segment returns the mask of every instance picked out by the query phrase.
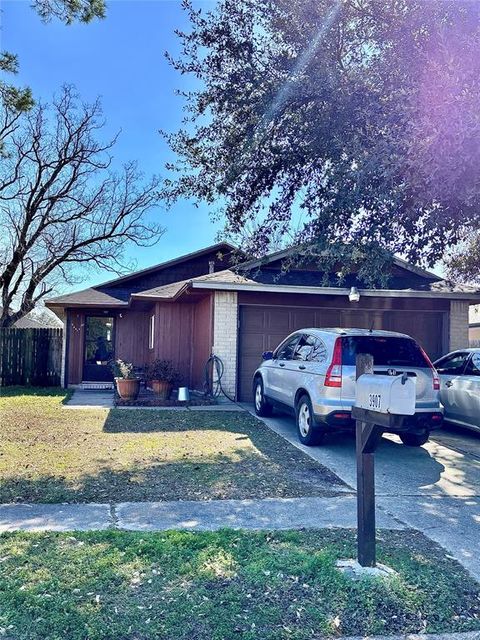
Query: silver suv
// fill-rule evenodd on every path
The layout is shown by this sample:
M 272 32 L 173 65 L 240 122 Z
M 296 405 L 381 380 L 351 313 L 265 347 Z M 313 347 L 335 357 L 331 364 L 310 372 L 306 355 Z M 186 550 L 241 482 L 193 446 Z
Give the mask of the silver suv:
M 258 416 L 269 416 L 274 406 L 295 413 L 299 439 L 305 445 L 319 445 L 328 431 L 353 428 L 351 409 L 355 399 L 355 362 L 357 353 L 367 353 L 372 355 L 374 360 L 374 373 L 380 375 L 397 375 L 405 373 L 416 378 L 416 413 L 408 419 L 405 429 L 398 433 L 403 443 L 410 446 L 420 446 L 428 440 L 430 431 L 441 426 L 443 418 L 439 397 L 439 377 L 428 357 L 420 346 L 409 336 L 394 332 L 359 329 L 325 329 L 311 328 L 296 331 L 287 337 L 273 352 L 264 352 L 262 365 L 254 373 L 253 388 L 255 410 Z

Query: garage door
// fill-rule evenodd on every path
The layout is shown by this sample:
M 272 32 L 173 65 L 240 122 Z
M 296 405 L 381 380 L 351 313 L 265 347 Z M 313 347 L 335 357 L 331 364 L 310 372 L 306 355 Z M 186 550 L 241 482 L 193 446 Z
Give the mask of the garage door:
M 241 305 L 240 310 L 239 351 L 239 368 L 238 391 L 240 399 L 246 401 L 251 400 L 252 376 L 261 359 L 263 351 L 272 350 L 291 332 L 305 327 L 346 327 L 384 329 L 406 333 L 415 337 L 433 359 L 442 355 L 443 339 L 443 312 L 391 311 L 379 311 L 347 309 L 321 309 L 317 308 Z

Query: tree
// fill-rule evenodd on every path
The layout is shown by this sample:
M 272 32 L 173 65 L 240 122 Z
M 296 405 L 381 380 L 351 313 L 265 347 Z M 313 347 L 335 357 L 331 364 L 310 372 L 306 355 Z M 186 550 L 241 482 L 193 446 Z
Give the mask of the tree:
M 104 18 L 106 11 L 105 0 L 34 0 L 32 4 L 33 7 L 41 17 L 43 21 L 48 22 L 53 18 L 57 18 L 66 24 L 70 24 L 77 20 L 84 23 L 90 22 L 95 18 Z
M 209 13 L 194 10 L 189 0 L 183 2 L 191 23 L 191 31 L 178 33 L 183 48 L 179 59 L 169 59 L 177 71 L 195 76 L 200 88 L 186 95 L 186 118 L 180 131 L 165 135 L 179 160 L 167 167 L 173 173 L 165 183 L 164 196 L 169 203 L 185 197 L 223 204 L 227 236 L 240 237 L 246 227 L 254 229 L 242 249 L 258 256 L 269 249 L 271 238 L 287 233 L 301 222 L 293 243 L 310 248 L 328 268 L 341 261 L 346 271 L 363 262 L 362 276 L 371 284 L 380 281 L 392 251 L 430 267 L 445 255 L 445 245 L 456 246 L 470 233 L 480 228 L 480 76 L 480 3 L 458 0 L 384 0 L 223 0 Z
M 48 23 L 52 18 L 56 18 L 67 24 L 71 24 L 76 20 L 87 23 L 96 18 L 104 18 L 106 9 L 104 0 L 34 0 L 32 5 L 43 21 Z M 3 140 L 9 134 L 22 113 L 32 108 L 34 104 L 32 93 L 29 87 L 19 88 L 3 80 L 0 80 L 0 103 L 6 107 L 3 112 L 4 119 L 0 124 L 0 156 L 3 152 Z M 9 74 L 16 74 L 18 70 L 18 56 L 12 53 L 4 51 L 0 53 L 0 73 Z
M 121 173 L 110 172 L 111 159 L 109 153 L 116 139 L 103 143 L 97 139 L 103 126 L 100 104 L 81 104 L 71 88 L 65 87 L 51 109 L 41 104 L 20 115 L 4 140 L 5 156 L 0 165 L 0 275 L 1 308 L 0 326 L 10 326 L 29 311 L 53 289 L 57 276 L 71 283 L 79 266 L 96 266 L 113 271 L 121 270 L 124 246 L 128 241 L 142 247 L 156 242 L 163 230 L 157 225 L 145 222 L 145 215 L 158 201 L 159 182 L 157 178 L 144 182 L 134 163 L 127 164 Z M 12 312 L 12 304 L 17 303 L 19 310 Z M 3 112 L 8 111 L 8 105 L 2 104 Z

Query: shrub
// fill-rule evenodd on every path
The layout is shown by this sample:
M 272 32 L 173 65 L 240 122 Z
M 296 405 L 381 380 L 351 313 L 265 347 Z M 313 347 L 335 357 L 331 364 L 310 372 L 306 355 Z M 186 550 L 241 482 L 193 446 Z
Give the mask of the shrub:
M 157 359 L 146 366 L 146 376 L 148 380 L 156 380 L 168 382 L 174 386 L 180 384 L 181 380 L 181 377 L 178 371 L 170 360 Z

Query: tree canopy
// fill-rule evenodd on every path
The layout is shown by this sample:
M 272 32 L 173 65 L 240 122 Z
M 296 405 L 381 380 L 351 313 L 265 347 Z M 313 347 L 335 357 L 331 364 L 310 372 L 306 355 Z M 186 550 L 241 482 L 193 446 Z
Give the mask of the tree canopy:
M 480 3 L 460 0 L 384 0 L 221 0 L 211 12 L 197 11 L 188 0 L 183 4 L 190 17 L 191 30 L 178 33 L 182 46 L 181 56 L 170 61 L 179 72 L 190 74 L 199 81 L 199 89 L 187 94 L 184 126 L 166 137 L 179 160 L 168 166 L 170 173 L 163 195 L 170 201 L 185 197 L 221 204 L 228 236 L 241 240 L 244 250 L 260 256 L 280 234 L 290 237 L 293 243 L 308 244 L 333 264 L 340 255 L 346 270 L 362 256 L 365 277 L 372 281 L 384 272 L 380 267 L 391 251 L 429 267 L 445 256 L 446 247 L 460 246 L 480 229 L 480 35 Z

